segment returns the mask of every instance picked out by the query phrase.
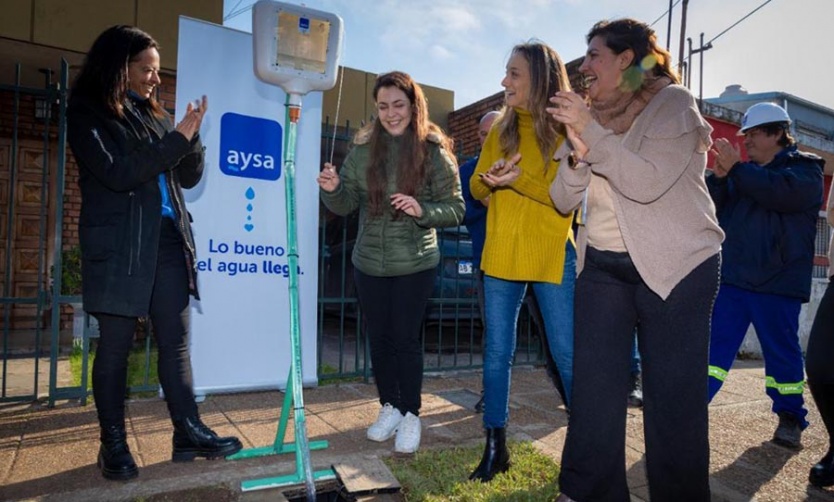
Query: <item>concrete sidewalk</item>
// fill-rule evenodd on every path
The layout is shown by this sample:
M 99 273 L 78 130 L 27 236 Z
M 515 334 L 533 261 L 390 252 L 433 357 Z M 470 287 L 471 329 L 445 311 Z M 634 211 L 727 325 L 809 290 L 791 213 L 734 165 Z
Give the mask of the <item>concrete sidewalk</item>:
M 281 500 L 276 489 L 242 493 L 228 490 L 230 486 L 237 489 L 241 481 L 295 473 L 294 454 L 233 461 L 200 461 L 182 464 L 170 463 L 171 427 L 164 402 L 156 398 L 128 402 L 128 440 L 140 469 L 139 478 L 125 483 L 104 481 L 95 465 L 99 439 L 94 406 L 61 403 L 52 410 L 37 405 L 0 404 L 0 500 L 75 501 L 167 501 L 200 500 L 204 502 Z M 834 489 L 822 490 L 807 485 L 808 469 L 826 452 L 828 444 L 827 436 L 807 391 L 811 425 L 803 435 L 804 450 L 793 452 L 769 442 L 777 422 L 764 391 L 764 374 L 761 361 L 739 361 L 711 407 L 711 480 L 714 501 L 834 501 Z M 365 440 L 366 427 L 375 419 L 378 408 L 373 384 L 345 383 L 304 390 L 309 439 L 329 441 L 329 449 L 312 452 L 313 469 L 392 455 L 393 442 L 375 443 Z M 424 429 L 421 449 L 482 444 L 481 416 L 471 411 L 480 391 L 480 372 L 466 372 L 425 378 L 422 415 Z M 514 369 L 509 434 L 515 440 L 528 440 L 559 462 L 568 420 L 543 369 L 519 368 Z M 203 420 L 221 434 L 240 435 L 246 448 L 270 445 L 274 439 L 283 396 L 279 391 L 210 396 L 200 407 Z M 647 500 L 641 410 L 631 410 L 627 425 L 627 464 L 633 501 Z

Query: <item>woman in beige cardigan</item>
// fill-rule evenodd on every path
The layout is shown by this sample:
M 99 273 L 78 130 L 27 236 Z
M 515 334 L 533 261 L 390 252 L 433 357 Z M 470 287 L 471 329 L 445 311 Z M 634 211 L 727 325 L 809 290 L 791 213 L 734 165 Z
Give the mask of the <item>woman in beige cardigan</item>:
M 573 167 L 559 171 L 550 194 L 561 213 L 582 207 L 575 303 L 575 338 L 573 403 L 560 474 L 561 500 L 629 500 L 625 469 L 625 426 L 634 326 L 639 322 L 638 338 L 642 358 L 647 471 L 651 500 L 710 500 L 708 477 L 709 457 L 707 399 L 707 367 L 712 303 L 718 287 L 720 246 L 723 236 L 703 179 L 712 128 L 704 121 L 690 92 L 679 84 L 667 51 L 657 46 L 655 33 L 645 24 L 628 19 L 597 23 L 587 36 L 588 50 L 580 70 L 587 84 L 587 99 L 569 91 L 555 94 L 547 111 L 566 126 L 571 146 L 556 153 Z

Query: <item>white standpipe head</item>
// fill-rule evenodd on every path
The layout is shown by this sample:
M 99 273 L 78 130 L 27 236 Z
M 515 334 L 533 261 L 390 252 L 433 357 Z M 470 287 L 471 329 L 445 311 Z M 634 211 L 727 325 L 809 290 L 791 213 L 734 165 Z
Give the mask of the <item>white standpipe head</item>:
M 343 35 L 342 20 L 337 15 L 300 6 L 269 0 L 258 0 L 253 9 L 253 42 L 254 70 L 257 77 L 263 81 L 280 87 L 288 94 L 304 95 L 311 91 L 323 91 L 332 88 L 336 84 Z

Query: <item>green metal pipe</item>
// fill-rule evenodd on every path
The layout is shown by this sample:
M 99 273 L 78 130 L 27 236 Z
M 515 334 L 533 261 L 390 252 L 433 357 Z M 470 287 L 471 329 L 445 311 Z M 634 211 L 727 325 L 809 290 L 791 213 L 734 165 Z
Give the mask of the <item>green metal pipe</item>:
M 286 220 L 289 276 L 288 281 L 290 316 L 290 331 L 292 348 L 293 368 L 291 379 L 294 406 L 293 413 L 295 425 L 296 458 L 297 472 L 303 472 L 308 501 L 315 502 L 315 483 L 307 439 L 306 421 L 303 398 L 302 383 L 302 361 L 299 306 L 297 224 L 295 190 L 295 161 L 297 129 L 301 114 L 301 95 L 288 93 L 286 102 L 287 116 L 285 134 L 285 170 Z

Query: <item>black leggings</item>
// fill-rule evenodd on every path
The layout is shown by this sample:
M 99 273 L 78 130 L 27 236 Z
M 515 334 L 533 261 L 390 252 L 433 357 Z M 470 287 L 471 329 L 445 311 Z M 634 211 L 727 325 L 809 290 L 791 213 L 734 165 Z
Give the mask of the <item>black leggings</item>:
M 719 281 L 719 259 L 717 255 L 706 260 L 679 282 L 665 301 L 647 287 L 640 277 L 627 254 L 604 252 L 587 249 L 584 268 L 576 281 L 574 376 L 571 415 L 562 460 L 560 487 L 567 496 L 579 501 L 629 501 L 625 467 L 625 448 L 627 401 L 630 388 L 631 360 L 635 325 L 640 324 L 638 334 L 643 374 L 646 462 L 650 499 L 661 501 L 710 501 L 707 383 L 708 350 L 711 312 Z
M 370 344 L 371 359 L 376 384 L 381 404 L 389 403 L 404 415 L 409 412 L 418 417 L 421 404 L 421 396 L 423 372 L 423 358 L 420 331 L 428 299 L 433 287 L 436 270 L 432 269 L 402 276 L 380 277 L 367 275 L 356 269 L 355 274 L 356 288 L 363 312 Z
M 171 418 L 181 418 L 197 416 L 197 408 L 193 394 L 190 358 L 188 348 L 188 277 L 182 241 L 170 218 L 163 218 L 155 278 L 149 311 L 158 350 L 158 373 Z M 130 350 L 133 344 L 137 318 L 101 313 L 93 313 L 99 322 L 100 336 L 93 367 L 93 390 L 100 426 L 105 427 L 124 424 L 125 414 L 125 398 L 127 386 L 127 363 Z

